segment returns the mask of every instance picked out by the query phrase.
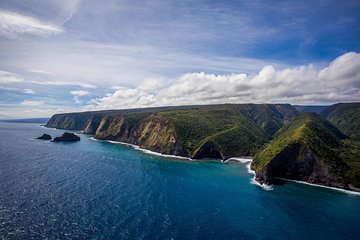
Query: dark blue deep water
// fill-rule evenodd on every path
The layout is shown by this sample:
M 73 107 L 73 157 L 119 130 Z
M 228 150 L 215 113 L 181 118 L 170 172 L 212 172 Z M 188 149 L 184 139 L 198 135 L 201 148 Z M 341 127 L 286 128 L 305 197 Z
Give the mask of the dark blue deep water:
M 360 197 L 327 189 L 293 183 L 277 186 L 270 192 L 250 183 L 251 176 L 243 163 L 194 162 L 164 158 L 147 154 L 123 145 L 91 140 L 88 136 L 81 135 L 81 141 L 74 143 L 55 143 L 32 139 L 46 132 L 54 136 L 60 135 L 63 131 L 43 128 L 36 124 L 0 123 L 0 239 L 196 239 L 359 239 L 360 227 Z

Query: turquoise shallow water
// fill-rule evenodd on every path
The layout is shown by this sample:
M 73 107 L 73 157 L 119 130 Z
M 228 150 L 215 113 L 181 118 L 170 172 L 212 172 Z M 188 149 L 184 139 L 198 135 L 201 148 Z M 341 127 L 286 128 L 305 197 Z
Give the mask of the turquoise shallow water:
M 0 123 L 0 239 L 205 239 L 357 239 L 360 232 L 360 197 L 331 190 L 294 183 L 286 183 L 268 192 L 250 182 L 252 177 L 247 171 L 245 164 L 233 162 L 224 164 L 217 162 L 194 162 L 170 159 L 149 155 L 126 146 L 100 141 L 94 141 L 83 135 L 80 142 L 72 143 L 54 143 L 32 139 L 46 132 L 57 137 L 63 131 L 43 128 L 36 124 Z

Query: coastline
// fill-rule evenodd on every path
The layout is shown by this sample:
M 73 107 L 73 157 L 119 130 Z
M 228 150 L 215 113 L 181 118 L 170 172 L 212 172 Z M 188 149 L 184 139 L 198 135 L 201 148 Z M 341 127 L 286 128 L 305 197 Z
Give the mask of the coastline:
M 162 157 L 166 158 L 170 158 L 177 159 L 193 161 L 198 161 L 196 160 L 191 158 L 179 156 L 167 154 L 164 154 L 156 152 L 146 149 L 140 147 L 140 146 L 133 144 L 117 141 L 96 139 L 93 137 L 88 138 L 94 141 L 103 141 L 115 144 L 119 144 L 131 147 L 136 150 L 139 150 L 143 152 L 148 154 Z
M 253 175 L 249 183 L 260 187 L 264 190 L 269 191 L 273 190 L 273 189 L 272 185 L 262 184 L 256 181 L 256 176 L 255 171 L 251 170 L 251 163 L 253 159 L 250 157 L 234 157 L 227 159 L 224 161 L 220 160 L 219 162 L 224 163 L 231 161 L 237 162 L 246 163 L 247 172 L 251 175 Z M 182 160 L 186 160 L 196 162 L 194 161 L 198 162 L 200 160 L 185 157 L 167 154 L 164 154 L 145 149 L 141 148 L 140 146 L 128 143 L 109 140 L 103 140 L 95 139 L 94 137 L 90 137 L 91 140 L 96 141 L 105 141 L 114 144 L 119 144 L 131 147 L 136 150 L 139 150 L 143 152 L 151 155 L 160 156 L 166 158 L 170 158 Z
M 226 163 L 231 161 L 236 162 L 247 163 L 246 167 L 249 174 L 253 175 L 250 181 L 251 184 L 256 185 L 260 187 L 264 190 L 269 191 L 274 190 L 273 185 L 263 184 L 259 183 L 256 179 L 256 175 L 255 171 L 251 169 L 251 163 L 253 159 L 252 157 L 233 157 L 222 161 L 220 160 L 221 163 Z M 123 142 L 119 142 L 110 140 L 103 140 L 95 139 L 94 137 L 90 137 L 91 140 L 98 141 L 104 141 L 109 142 L 115 144 L 119 144 L 129 146 L 136 150 L 139 150 L 147 154 L 169 158 L 184 160 L 194 161 L 198 161 L 200 160 L 185 157 L 167 154 L 163 154 L 142 148 L 140 146 Z M 282 178 L 276 178 L 278 179 L 290 182 L 298 183 L 299 184 L 303 184 L 311 186 L 324 188 L 337 191 L 348 194 L 353 195 L 360 196 L 360 192 L 344 189 L 316 184 L 300 181 Z
M 136 150 L 139 150 L 145 153 L 166 158 L 169 158 L 181 160 L 195 161 L 199 161 L 199 160 L 186 157 L 179 156 L 168 154 L 164 154 L 145 149 L 137 145 L 124 142 L 115 141 L 109 140 L 105 140 L 95 139 L 93 136 L 88 138 L 94 141 L 104 141 L 115 144 L 119 144 L 131 147 Z M 256 185 L 260 187 L 264 190 L 269 191 L 273 190 L 273 185 L 262 184 L 256 181 L 256 175 L 255 171 L 251 169 L 251 163 L 253 159 L 252 157 L 234 157 L 224 160 L 220 160 L 221 163 L 226 163 L 232 161 L 236 162 L 247 163 L 246 167 L 249 174 L 253 175 L 250 182 L 251 184 Z M 283 178 L 275 178 L 277 179 L 285 181 L 308 185 L 311 186 L 324 188 L 341 192 L 347 194 L 351 195 L 360 196 L 360 192 L 355 191 L 346 189 L 344 189 L 317 184 Z M 54 129 L 57 130 L 65 130 L 63 129 L 54 128 L 43 126 L 45 125 L 40 125 L 41 127 Z M 78 134 L 86 135 L 81 132 Z
M 300 184 L 309 185 L 311 186 L 324 188 L 333 190 L 341 192 L 352 195 L 360 196 L 360 192 L 358 192 L 350 190 L 344 189 L 333 187 L 317 184 L 305 182 L 303 181 L 293 180 L 284 178 L 280 178 L 276 177 L 276 179 L 282 180 L 285 181 L 292 182 Z

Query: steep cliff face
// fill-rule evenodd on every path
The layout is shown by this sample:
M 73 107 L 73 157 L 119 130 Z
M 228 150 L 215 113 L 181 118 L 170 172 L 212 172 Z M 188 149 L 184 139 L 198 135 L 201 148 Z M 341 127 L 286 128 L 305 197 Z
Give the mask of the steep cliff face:
M 229 104 L 224 105 L 194 106 L 148 109 L 117 110 L 63 114 L 54 115 L 46 126 L 64 129 L 81 130 L 86 134 L 92 134 L 97 139 L 120 141 L 139 145 L 144 148 L 163 153 L 200 158 L 220 158 L 225 159 L 229 157 L 254 154 L 269 138 L 270 134 L 280 128 L 287 119 L 291 119 L 296 115 L 296 111 L 291 105 L 247 104 Z M 218 154 L 207 152 L 212 149 L 218 149 Z
M 256 173 L 256 179 L 262 183 L 272 183 L 275 178 L 284 178 L 303 181 L 331 186 L 339 187 L 343 188 L 347 186 L 346 172 L 349 170 L 349 166 L 342 160 L 338 153 L 338 149 L 341 145 L 341 140 L 344 136 L 336 128 L 315 114 L 306 113 L 301 116 L 279 131 L 279 135 L 255 156 L 252 166 Z
M 282 178 L 302 181 L 336 187 L 342 188 L 346 187 L 344 179 L 337 177 L 312 149 L 310 147 L 307 143 L 299 141 L 301 142 L 295 142 L 287 146 L 271 160 L 269 164 L 257 172 L 256 176 L 256 180 L 261 183 L 271 184 L 277 178 Z
M 86 122 L 92 114 L 88 113 L 84 113 L 80 114 L 74 113 L 70 113 L 68 114 L 57 114 L 51 117 L 51 118 L 45 126 L 48 127 L 61 129 L 74 130 L 82 130 L 84 127 Z
M 177 138 L 176 132 L 173 125 L 169 121 L 169 120 L 157 114 L 153 114 L 141 121 L 138 125 L 134 127 L 130 134 L 128 141 L 137 145 L 143 148 L 150 149 L 150 150 L 166 154 L 170 154 L 188 157 L 190 156 L 189 152 L 183 147 L 181 142 Z
M 200 148 L 196 150 L 193 156 L 194 159 L 210 158 L 211 159 L 225 159 L 221 150 L 214 142 L 210 141 L 207 141 L 199 147 Z
M 104 116 L 94 115 L 87 120 L 84 126 L 83 133 L 86 134 L 95 135 L 97 129 L 103 117 Z
M 128 122 L 126 120 L 123 116 L 119 115 L 110 115 L 102 118 L 97 128 L 95 133 L 94 138 L 104 140 L 109 140 L 125 142 L 128 140 L 129 130 Z

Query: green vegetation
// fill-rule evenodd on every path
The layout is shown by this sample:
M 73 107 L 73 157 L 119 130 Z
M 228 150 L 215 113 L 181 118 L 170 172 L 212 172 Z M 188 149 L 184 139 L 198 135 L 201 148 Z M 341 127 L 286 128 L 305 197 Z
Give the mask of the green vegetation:
M 199 158 L 214 157 L 220 157 L 224 159 L 235 156 L 255 155 L 252 166 L 264 183 L 273 174 L 285 174 L 285 176 L 294 176 L 300 173 L 302 180 L 311 174 L 313 182 L 321 181 L 325 184 L 335 180 L 339 184 L 350 183 L 356 187 L 360 187 L 360 103 L 334 104 L 326 108 L 321 106 L 311 107 L 292 106 L 288 104 L 234 104 L 168 107 L 137 109 L 58 114 L 54 115 L 48 122 L 46 126 L 74 130 L 82 130 L 87 134 L 94 134 L 95 138 L 121 141 L 139 145 L 144 148 L 163 153 Z M 305 113 L 299 116 L 299 111 L 319 111 L 324 108 L 321 117 L 314 113 Z M 278 168 L 275 172 L 266 173 L 271 163 Z M 314 164 L 315 161 L 318 168 L 310 169 Z
M 321 115 L 344 133 L 353 139 L 353 140 L 360 141 L 360 103 L 343 103 L 339 104 L 336 104 L 329 107 L 322 112 Z
M 260 152 L 256 155 L 252 165 L 256 172 L 258 172 L 266 166 L 282 151 L 291 144 L 298 143 L 302 144 L 304 143 L 308 145 L 323 161 L 328 163 L 336 168 L 337 166 L 337 162 L 335 154 L 331 149 L 332 147 L 336 147 L 340 145 L 340 137 L 344 136 L 335 128 L 330 125 L 315 114 L 311 113 L 305 113 L 290 123 L 286 125 L 276 134 L 276 138 L 272 141 Z M 300 160 L 301 160 L 303 156 L 293 156 Z
M 176 130 L 177 136 L 182 142 L 184 146 L 192 152 L 199 147 L 199 144 L 208 138 L 212 136 L 231 129 L 235 126 L 245 124 L 253 129 L 257 132 L 259 127 L 254 124 L 249 123 L 250 120 L 246 119 L 239 114 L 233 113 L 227 110 L 212 110 L 202 109 L 200 110 L 187 110 L 166 112 L 160 114 L 171 121 L 174 125 Z
M 351 184 L 356 187 L 360 187 L 360 142 L 349 139 L 335 127 L 325 120 L 313 113 L 305 113 L 280 129 L 275 135 L 275 139 L 263 148 L 255 157 L 252 166 L 257 173 L 264 170 L 269 164 L 287 148 L 296 144 L 305 145 L 310 148 L 313 153 L 328 167 L 330 171 L 340 179 Z M 304 152 L 301 152 L 296 155 L 289 156 L 289 159 L 294 157 L 298 161 L 303 161 L 306 157 Z
M 182 142 L 185 148 L 189 150 L 193 155 L 207 142 L 213 142 L 221 151 L 224 158 L 231 156 L 251 155 L 258 151 L 261 146 L 271 138 L 271 134 L 281 128 L 285 122 L 293 118 L 297 115 L 296 109 L 287 104 L 281 105 L 257 104 L 242 104 L 240 105 L 230 104 L 220 105 L 201 107 L 190 109 L 162 112 L 160 114 L 171 121 L 174 125 L 177 136 Z
M 339 151 L 341 159 L 343 159 L 350 167 L 350 171 L 346 172 L 346 177 L 352 185 L 358 188 L 360 188 L 360 141 L 343 140 L 343 146 Z

